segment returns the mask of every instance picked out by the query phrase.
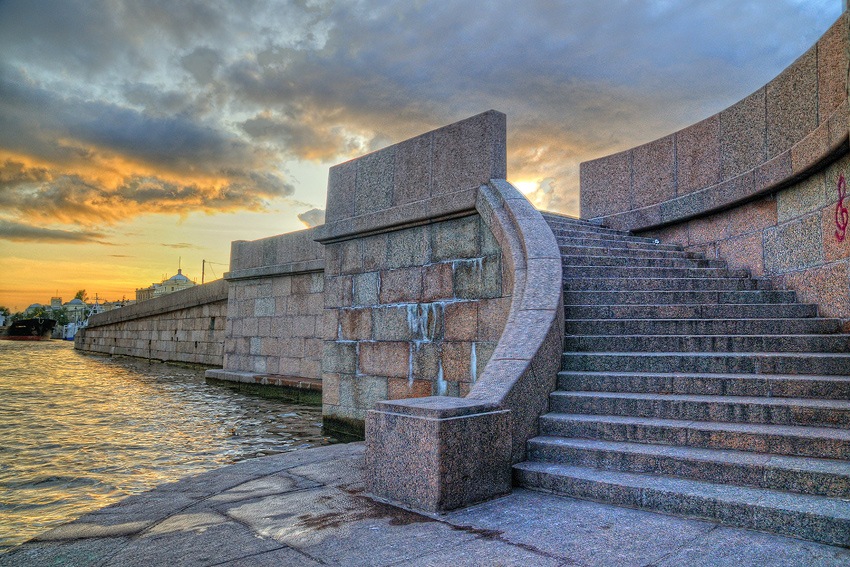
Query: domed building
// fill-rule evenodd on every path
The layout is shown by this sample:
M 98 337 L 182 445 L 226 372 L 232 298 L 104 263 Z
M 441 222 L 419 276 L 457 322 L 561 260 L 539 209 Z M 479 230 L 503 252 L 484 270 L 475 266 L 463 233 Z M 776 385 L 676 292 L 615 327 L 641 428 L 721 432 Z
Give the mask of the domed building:
M 171 277 L 162 281 L 161 283 L 155 283 L 148 287 L 136 289 L 136 301 L 142 301 L 163 295 L 171 293 L 192 287 L 197 284 L 186 276 L 182 274 L 182 269 L 178 268 L 178 273 Z
M 77 323 L 84 321 L 86 319 L 87 313 L 88 305 L 79 298 L 76 298 L 69 301 L 63 305 L 69 321 Z

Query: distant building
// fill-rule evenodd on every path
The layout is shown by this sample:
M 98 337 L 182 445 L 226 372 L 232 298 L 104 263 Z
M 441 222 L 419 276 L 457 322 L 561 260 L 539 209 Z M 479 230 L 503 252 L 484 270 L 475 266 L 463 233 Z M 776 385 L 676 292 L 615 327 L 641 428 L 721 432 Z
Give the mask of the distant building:
M 178 273 L 170 278 L 164 280 L 160 283 L 155 283 L 148 287 L 136 289 L 136 301 L 139 302 L 192 287 L 197 284 L 181 273 L 183 269 L 178 269 Z
M 62 308 L 62 298 L 60 297 L 51 297 L 50 304 L 50 309 L 53 310 L 58 310 Z
M 85 320 L 87 316 L 88 305 L 79 298 L 76 298 L 63 305 L 69 322 L 79 323 Z

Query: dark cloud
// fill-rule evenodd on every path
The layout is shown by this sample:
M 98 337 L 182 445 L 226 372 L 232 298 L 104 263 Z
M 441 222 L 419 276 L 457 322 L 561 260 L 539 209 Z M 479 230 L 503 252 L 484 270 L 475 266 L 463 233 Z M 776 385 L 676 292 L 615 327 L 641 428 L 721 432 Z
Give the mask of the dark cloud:
M 66 243 L 70 244 L 93 243 L 107 244 L 103 241 L 105 234 L 91 231 L 72 231 L 46 228 L 0 219 L 0 239 L 18 242 L 33 242 L 61 244 Z
M 620 0 L 609 2 L 422 2 L 222 0 L 65 0 L 5 0 L 0 6 L 0 152 L 32 158 L 27 170 L 0 182 L 18 188 L 0 202 L 35 207 L 35 197 L 57 200 L 42 210 L 70 209 L 114 218 L 121 206 L 134 213 L 260 209 L 271 200 L 292 195 L 294 188 L 279 174 L 291 158 L 333 163 L 494 107 L 509 116 L 509 177 L 538 182 L 533 198 L 540 206 L 576 211 L 579 162 L 656 138 L 712 114 L 766 83 L 814 42 L 841 10 L 838 0 L 767 0 L 743 3 L 730 0 Z M 103 164 L 121 179 L 110 186 L 81 170 L 85 164 Z
M 314 208 L 297 215 L 298 219 L 309 228 L 310 228 L 324 224 L 325 220 L 325 211 L 320 209 Z
M 163 243 L 162 246 L 174 249 L 200 249 L 197 245 L 189 243 Z

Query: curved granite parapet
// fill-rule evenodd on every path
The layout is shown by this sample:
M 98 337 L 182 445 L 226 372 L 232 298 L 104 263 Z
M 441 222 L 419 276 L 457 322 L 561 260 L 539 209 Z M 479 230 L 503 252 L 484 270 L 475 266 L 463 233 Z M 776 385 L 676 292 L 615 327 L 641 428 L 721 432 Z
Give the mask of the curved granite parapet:
M 512 293 L 509 314 L 496 349 L 469 394 L 464 398 L 439 396 L 380 402 L 367 415 L 366 426 L 368 489 L 374 495 L 420 509 L 442 511 L 469 505 L 509 492 L 511 487 L 511 464 L 523 460 L 527 440 L 536 434 L 538 417 L 545 409 L 560 367 L 564 326 L 561 258 L 555 237 L 539 212 L 514 188 L 504 180 L 494 180 L 478 189 L 476 209 L 499 243 L 505 264 L 504 276 L 510 279 Z
M 526 441 L 536 434 L 538 417 L 546 410 L 549 394 L 554 388 L 563 350 L 564 321 L 561 254 L 554 235 L 542 216 L 517 189 L 504 180 L 493 180 L 489 185 L 480 189 L 476 207 L 500 244 L 508 271 L 513 274 L 513 288 L 511 306 L 504 330 L 494 352 L 467 399 L 497 404 L 512 411 L 511 428 L 512 462 L 524 461 Z
M 789 185 L 834 160 L 847 146 L 848 128 L 847 78 L 848 74 L 848 16 L 845 12 L 817 43 L 768 84 L 724 111 L 680 131 L 635 148 L 581 164 L 581 217 L 616 228 L 636 231 L 656 228 L 735 206 Z

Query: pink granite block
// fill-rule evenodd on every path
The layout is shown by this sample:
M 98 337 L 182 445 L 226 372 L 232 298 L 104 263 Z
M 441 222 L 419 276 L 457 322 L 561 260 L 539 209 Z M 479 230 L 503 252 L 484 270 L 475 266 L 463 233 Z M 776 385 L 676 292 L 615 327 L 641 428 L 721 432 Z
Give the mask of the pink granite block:
M 633 149 L 632 178 L 632 208 L 638 208 L 664 201 L 676 196 L 675 176 L 674 167 L 675 162 L 674 147 L 674 136 L 670 135 Z
M 846 11 L 821 38 L 817 44 L 818 80 L 818 104 L 820 121 L 824 121 L 847 97 L 848 49 L 848 38 L 850 38 L 850 29 L 848 29 L 848 16 Z
M 766 124 L 765 113 L 765 89 L 764 87 L 720 113 L 721 179 L 729 179 L 745 172 L 765 161 L 767 157 L 765 139 Z
M 767 146 L 767 155 L 771 157 L 791 148 L 794 144 L 801 140 L 818 125 L 818 76 L 817 47 L 812 47 L 766 86 Z
M 473 301 L 446 304 L 444 311 L 445 322 L 444 339 L 448 341 L 472 341 L 477 338 L 478 330 L 478 303 Z
M 400 205 L 423 200 L 430 197 L 432 160 L 434 134 L 428 133 L 406 141 L 398 145 L 395 157 L 395 177 L 393 191 L 393 205 Z
M 509 492 L 511 484 L 509 411 L 501 410 L 495 405 L 449 397 L 428 397 L 411 400 L 379 403 L 374 411 L 367 412 L 366 431 L 366 452 L 367 490 L 374 495 L 418 509 L 436 512 L 451 510 L 493 498 Z
M 388 394 L 387 400 L 396 400 L 412 398 L 420 398 L 433 395 L 433 390 L 434 382 L 429 380 L 421 380 L 417 379 L 411 380 L 404 378 L 391 378 L 387 380 Z
M 757 232 L 744 236 L 729 239 L 718 243 L 717 248 L 717 252 L 720 257 L 726 260 L 730 269 L 749 269 L 753 276 L 760 276 L 764 274 L 763 251 L 763 241 L 761 232 Z
M 408 378 L 410 363 L 410 344 L 406 342 L 361 342 L 359 348 L 359 369 L 361 373 L 373 376 L 398 377 Z
M 697 123 L 676 133 L 677 195 L 683 195 L 715 184 L 720 181 L 720 115 L 716 115 Z
M 434 264 L 428 265 L 423 268 L 423 284 L 422 301 L 427 302 L 436 301 L 453 297 L 453 276 L 452 264 L 448 262 Z
M 400 269 L 381 272 L 381 278 L 379 292 L 379 297 L 380 303 L 417 302 L 421 299 L 423 286 L 422 277 L 422 268 L 418 267 Z
M 580 217 L 588 219 L 609 215 L 613 213 L 631 209 L 631 169 L 632 155 L 630 150 L 590 161 L 580 163 Z
M 459 191 L 463 189 L 476 188 L 491 179 L 506 179 L 506 118 L 504 114 L 493 111 L 487 112 L 442 128 L 433 132 L 433 149 L 431 171 L 431 197 Z
M 372 324 L 371 309 L 355 309 L 340 309 L 338 312 L 338 317 L 340 328 L 341 338 L 345 340 L 365 340 L 371 338 L 372 334 Z

